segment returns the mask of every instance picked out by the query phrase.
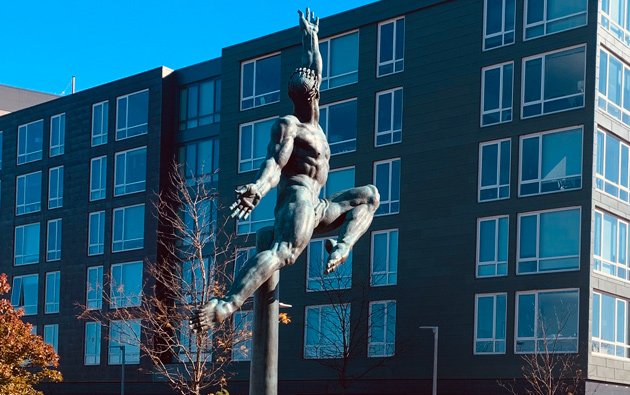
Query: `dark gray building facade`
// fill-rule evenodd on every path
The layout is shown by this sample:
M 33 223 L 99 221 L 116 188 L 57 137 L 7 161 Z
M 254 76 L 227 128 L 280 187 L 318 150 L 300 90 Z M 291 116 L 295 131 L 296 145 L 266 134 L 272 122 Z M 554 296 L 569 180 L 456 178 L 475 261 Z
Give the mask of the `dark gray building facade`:
M 373 183 L 380 189 L 381 203 L 371 227 L 354 248 L 351 259 L 332 276 L 323 276 L 324 240 L 314 239 L 295 265 L 282 269 L 280 294 L 292 322 L 280 327 L 279 391 L 284 394 L 359 393 L 423 394 L 432 391 L 433 335 L 427 326 L 439 327 L 438 392 L 445 394 L 501 394 L 498 382 L 520 378 L 524 354 L 551 352 L 574 357 L 574 369 L 584 371 L 586 393 L 630 394 L 629 284 L 630 168 L 630 84 L 630 22 L 627 1 L 493 0 L 457 1 L 403 0 L 378 2 L 321 20 L 320 47 L 324 61 L 320 122 L 333 152 L 326 196 L 346 188 Z M 175 156 L 194 177 L 219 169 L 219 196 L 229 206 L 235 187 L 252 181 L 266 153 L 270 127 L 276 117 L 293 112 L 286 90 L 288 78 L 300 61 L 299 33 L 291 29 L 224 49 L 221 58 L 175 71 L 161 68 L 0 117 L 2 144 L 0 228 L 4 234 L 0 270 L 12 277 L 14 304 L 30 312 L 25 318 L 58 347 L 65 383 L 49 387 L 51 393 L 116 393 L 121 354 L 100 330 L 76 319 L 78 303 L 104 309 L 90 284 L 107 274 L 138 288 L 143 259 L 157 257 L 156 222 L 149 209 Z M 255 245 L 255 231 L 273 222 L 273 190 L 248 220 L 233 224 L 242 254 Z M 131 393 L 157 393 L 165 389 L 153 377 L 137 367 L 151 368 L 131 349 L 127 374 Z M 249 366 L 246 354 L 235 354 L 230 392 L 246 394 Z

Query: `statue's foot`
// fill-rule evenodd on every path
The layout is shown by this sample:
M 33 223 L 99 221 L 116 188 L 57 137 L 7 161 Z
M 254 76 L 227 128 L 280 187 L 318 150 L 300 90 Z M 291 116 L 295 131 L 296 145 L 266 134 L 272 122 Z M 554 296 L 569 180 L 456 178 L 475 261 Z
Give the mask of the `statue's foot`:
M 345 262 L 348 258 L 352 247 L 342 242 L 340 243 L 333 239 L 327 239 L 325 242 L 325 248 L 330 253 L 329 257 L 325 271 L 325 274 L 329 274 L 335 270 L 339 266 Z
M 215 323 L 219 324 L 235 312 L 237 308 L 233 302 L 222 299 L 213 298 L 200 309 L 194 312 L 193 316 L 189 322 L 189 325 L 192 330 L 196 332 L 205 331 L 209 330 Z

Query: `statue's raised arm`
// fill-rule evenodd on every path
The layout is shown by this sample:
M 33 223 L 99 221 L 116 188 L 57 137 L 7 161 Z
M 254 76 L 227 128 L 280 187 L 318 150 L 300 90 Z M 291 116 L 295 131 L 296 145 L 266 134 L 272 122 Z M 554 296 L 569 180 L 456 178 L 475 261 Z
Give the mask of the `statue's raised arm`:
M 302 34 L 302 46 L 303 50 L 302 61 L 302 67 L 305 67 L 315 71 L 319 81 L 321 81 L 322 71 L 322 59 L 319 50 L 319 42 L 318 38 L 319 24 L 319 18 L 315 17 L 314 13 L 308 7 L 305 14 L 298 10 L 299 18 L 299 24 Z

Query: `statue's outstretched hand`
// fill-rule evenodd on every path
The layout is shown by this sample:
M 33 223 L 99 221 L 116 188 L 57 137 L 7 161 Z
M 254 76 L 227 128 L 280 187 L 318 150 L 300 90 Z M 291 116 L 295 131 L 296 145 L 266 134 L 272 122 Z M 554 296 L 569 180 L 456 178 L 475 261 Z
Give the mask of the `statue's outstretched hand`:
M 308 34 L 317 34 L 319 30 L 319 18 L 315 17 L 314 12 L 311 12 L 310 8 L 306 8 L 306 16 L 299 10 L 298 11 L 300 21 L 299 22 L 300 29 L 304 31 Z
M 237 197 L 236 201 L 229 207 L 232 212 L 231 217 L 238 217 L 238 219 L 247 219 L 253 210 L 261 200 L 261 196 L 256 185 L 256 184 L 251 183 L 240 187 L 235 190 Z

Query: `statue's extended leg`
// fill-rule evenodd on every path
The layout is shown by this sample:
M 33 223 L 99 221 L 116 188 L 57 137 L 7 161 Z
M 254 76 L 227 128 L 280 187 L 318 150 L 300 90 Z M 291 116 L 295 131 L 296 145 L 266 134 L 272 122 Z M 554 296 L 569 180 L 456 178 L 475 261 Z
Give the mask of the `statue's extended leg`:
M 372 184 L 367 186 L 359 187 L 337 193 L 330 198 L 330 205 L 326 211 L 320 225 L 316 231 L 320 232 L 333 230 L 341 217 L 343 220 L 339 226 L 339 234 L 337 240 L 327 240 L 326 247 L 330 254 L 325 271 L 326 274 L 332 272 L 340 265 L 346 261 L 352 248 L 356 242 L 368 229 L 372 221 L 374 214 L 379 204 L 379 197 L 378 190 Z

